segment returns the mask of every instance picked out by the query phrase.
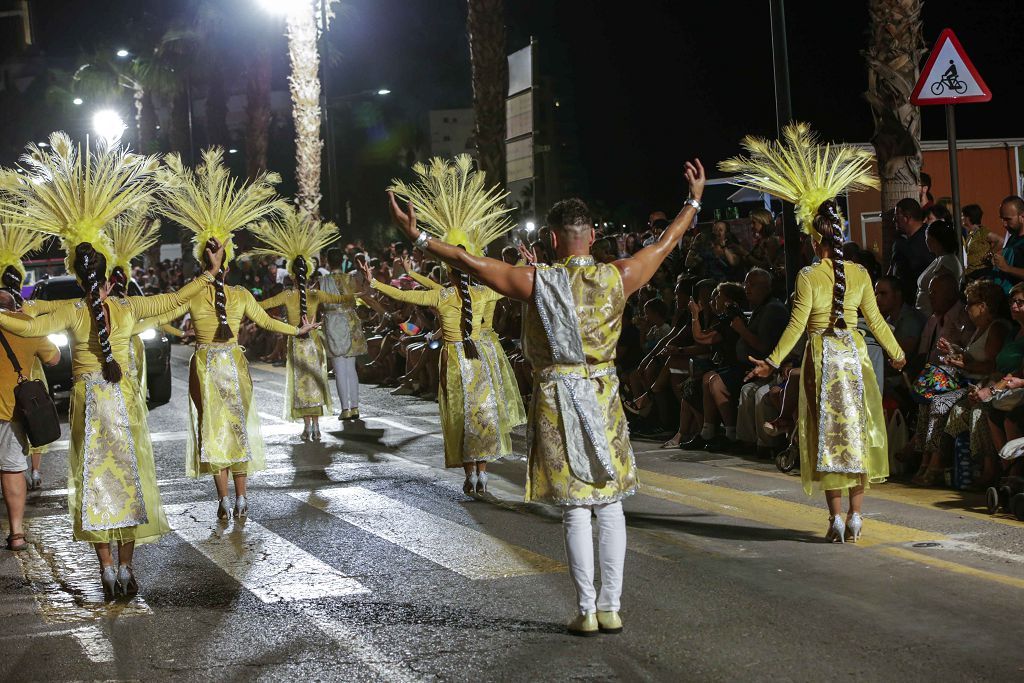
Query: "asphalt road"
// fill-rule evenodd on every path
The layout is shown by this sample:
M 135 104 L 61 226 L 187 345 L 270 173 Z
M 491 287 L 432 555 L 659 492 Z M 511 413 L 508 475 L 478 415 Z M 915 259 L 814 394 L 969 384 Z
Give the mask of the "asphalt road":
M 655 681 L 818 680 L 830 676 L 864 680 L 1012 680 L 1024 676 L 1019 627 L 1024 596 L 1024 523 L 984 513 L 982 498 L 888 484 L 870 491 L 862 543 L 842 546 L 822 543 L 827 518 L 822 500 L 804 497 L 797 478 L 749 457 L 659 450 L 653 442 L 634 441 L 644 489 L 626 502 L 629 538 L 621 635 L 579 639 L 563 632 L 574 607 L 557 510 L 522 504 L 523 462 L 496 465 L 489 501 L 468 500 L 461 492 L 462 472 L 443 470 L 436 403 L 364 387 L 364 423 L 346 425 L 327 418 L 323 445 L 302 444 L 298 426 L 281 421 L 284 370 L 260 365 L 253 369 L 270 468 L 250 481 L 250 516 L 246 522 L 218 526 L 212 481 L 184 477 L 186 348 L 174 347 L 174 400 L 151 411 L 151 424 L 163 498 L 175 533 L 137 551 L 135 565 L 143 592 L 129 604 L 103 604 L 95 558 L 89 545 L 70 541 L 65 492 L 66 445 L 43 458 L 44 491 L 29 498 L 30 551 L 0 555 L 0 680 L 180 680 L 497 681 L 598 680 Z

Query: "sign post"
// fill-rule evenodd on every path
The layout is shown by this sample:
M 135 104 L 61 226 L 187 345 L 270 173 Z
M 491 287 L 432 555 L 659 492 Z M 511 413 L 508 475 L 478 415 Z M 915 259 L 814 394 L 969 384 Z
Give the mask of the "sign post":
M 947 28 L 942 31 L 923 69 L 910 99 L 912 103 L 919 106 L 934 105 L 945 105 L 945 112 L 950 164 L 950 174 L 953 203 L 953 218 L 958 245 L 963 253 L 963 244 L 954 105 L 960 104 L 991 101 L 992 94 L 951 29 Z

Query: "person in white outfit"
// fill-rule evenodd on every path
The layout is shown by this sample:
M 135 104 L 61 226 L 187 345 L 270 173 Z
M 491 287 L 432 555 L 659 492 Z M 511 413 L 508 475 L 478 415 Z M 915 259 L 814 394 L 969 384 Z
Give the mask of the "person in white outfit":
M 356 357 L 367 352 L 367 346 L 361 323 L 356 311 L 356 298 L 362 288 L 356 279 L 362 276 L 355 272 L 346 273 L 342 271 L 343 251 L 334 247 L 325 254 L 330 274 L 321 278 L 321 289 L 324 293 L 345 295 L 348 299 L 342 304 L 324 305 L 323 327 L 326 350 L 332 364 L 341 407 L 340 419 L 346 421 L 359 419 L 359 383 L 356 368 Z

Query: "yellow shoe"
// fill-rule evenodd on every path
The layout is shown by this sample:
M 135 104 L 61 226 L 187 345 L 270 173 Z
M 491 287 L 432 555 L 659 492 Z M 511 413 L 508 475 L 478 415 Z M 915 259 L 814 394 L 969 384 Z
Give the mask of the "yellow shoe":
M 347 410 L 342 410 L 339 416 L 339 420 L 348 420 L 352 418 L 352 410 L 346 409 Z
M 567 629 L 570 634 L 587 637 L 596 636 L 599 632 L 599 627 L 596 615 L 593 611 L 585 614 L 580 614 L 567 625 Z
M 614 634 L 623 632 L 623 624 L 618 611 L 598 611 L 596 614 L 596 619 L 600 632 Z

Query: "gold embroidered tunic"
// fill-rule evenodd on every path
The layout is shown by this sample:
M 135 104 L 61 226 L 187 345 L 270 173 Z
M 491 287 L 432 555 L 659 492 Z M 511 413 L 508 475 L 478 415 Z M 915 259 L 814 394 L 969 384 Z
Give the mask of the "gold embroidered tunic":
M 331 357 L 352 357 L 367 354 L 367 345 L 361 321 L 356 311 L 359 289 L 356 283 L 354 274 L 335 271 L 322 279 L 321 290 L 324 294 L 341 295 L 344 300 L 340 303 L 323 303 L 323 336 L 326 350 Z
M 801 478 L 805 492 L 810 495 L 814 489 L 835 490 L 882 482 L 888 477 L 888 449 L 880 392 L 861 332 L 855 329 L 858 313 L 862 313 L 871 332 L 890 358 L 903 358 L 903 353 L 878 308 L 868 272 L 858 264 L 845 262 L 846 286 L 843 315 L 849 330 L 839 334 L 829 332 L 833 294 L 834 274 L 831 260 L 826 259 L 803 269 L 798 274 L 791 318 L 785 332 L 767 361 L 777 368 L 806 330 L 808 340 L 802 364 L 797 425 L 801 460 Z
M 171 294 L 106 299 L 105 306 L 109 321 L 111 350 L 125 375 L 119 383 L 108 383 L 101 377 L 101 352 L 92 313 L 84 300 L 56 307 L 52 312 L 27 322 L 0 315 L 0 328 L 24 336 L 41 336 L 66 330 L 71 338 L 73 386 L 71 393 L 68 498 L 75 539 L 96 543 L 124 541 L 151 542 L 170 531 L 161 505 L 144 402 L 139 399 L 137 382 L 128 376 L 130 339 L 137 320 L 162 314 L 187 302 L 205 286 L 210 276 L 204 275 Z
M 441 348 L 438 398 L 442 431 L 444 436 L 446 467 L 462 467 L 464 463 L 495 460 L 512 456 L 511 443 L 511 430 L 506 411 L 499 407 L 499 376 L 492 355 L 479 346 L 482 332 L 480 324 L 482 310 L 487 301 L 500 296 L 484 287 L 471 287 L 470 294 L 473 311 L 473 328 L 470 338 L 478 344 L 478 358 L 470 358 L 465 355 L 461 324 L 461 300 L 454 286 L 424 290 L 401 290 L 374 280 L 370 286 L 396 300 L 434 308 L 440 319 L 444 344 Z
M 576 256 L 553 266 L 537 266 L 534 300 L 527 303 L 524 320 L 524 349 L 535 373 L 529 421 L 526 500 L 559 505 L 583 505 L 613 503 L 635 492 L 638 486 L 635 462 L 619 392 L 619 385 L 614 362 L 626 299 L 619 270 L 614 265 L 598 263 L 590 256 Z M 563 282 L 561 287 L 543 285 L 548 280 Z M 585 403 L 578 402 L 587 392 L 593 399 Z M 582 347 L 570 353 L 577 343 Z

